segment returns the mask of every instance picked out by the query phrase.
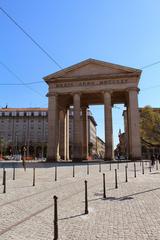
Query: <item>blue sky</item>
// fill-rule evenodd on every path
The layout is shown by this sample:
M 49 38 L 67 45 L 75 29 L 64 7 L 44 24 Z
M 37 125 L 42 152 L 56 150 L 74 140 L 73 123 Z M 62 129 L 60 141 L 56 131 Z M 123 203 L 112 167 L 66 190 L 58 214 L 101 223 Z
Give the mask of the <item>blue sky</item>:
M 58 1 L 50 0 L 43 1 L 35 0 L 22 1 L 18 0 L 11 1 L 7 0 L 0 0 L 0 6 L 4 9 L 35 39 L 49 52 L 62 67 L 66 67 L 88 58 L 93 58 L 126 66 L 140 68 L 149 64 L 160 60 L 160 0 L 136 0 L 132 1 L 124 0 L 119 1 L 115 0 L 78 0 Z M 58 67 L 33 44 L 0 10 L 0 83 L 18 83 L 20 82 L 1 65 L 5 64 L 25 82 L 40 81 L 42 77 L 58 70 Z M 0 107 L 4 107 L 7 103 L 9 107 L 47 107 L 47 99 L 44 95 L 48 92 L 46 83 L 36 84 L 31 86 L 34 90 L 21 86 L 0 86 Z M 150 105 L 154 107 L 159 107 L 159 103 L 160 97 L 159 93 L 160 89 L 160 64 L 149 68 L 144 69 L 140 83 L 139 106 Z M 121 108 L 113 108 L 113 122 L 115 143 L 117 143 L 117 137 L 119 128 L 123 129 L 122 106 L 118 106 Z M 100 137 L 104 138 L 103 117 L 103 107 L 96 107 L 91 108 L 98 124 L 97 132 Z

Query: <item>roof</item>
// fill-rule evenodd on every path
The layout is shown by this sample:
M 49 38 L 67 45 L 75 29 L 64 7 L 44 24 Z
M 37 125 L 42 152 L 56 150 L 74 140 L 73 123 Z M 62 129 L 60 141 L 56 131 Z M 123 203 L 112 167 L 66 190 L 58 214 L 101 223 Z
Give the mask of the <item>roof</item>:
M 39 112 L 48 111 L 48 108 L 0 108 L 0 111 L 3 112 L 26 112 L 24 111 L 29 112 L 27 111 L 33 112 L 37 112 L 35 111 Z
M 81 76 L 81 74 L 80 70 L 85 68 L 86 66 L 91 65 L 97 66 L 99 73 L 97 74 L 103 74 L 107 72 L 103 70 L 111 69 L 115 74 L 117 70 L 118 72 L 116 73 L 121 73 L 119 72 L 131 74 L 135 73 L 140 75 L 141 74 L 141 70 L 134 68 L 124 66 L 107 62 L 90 58 L 70 66 L 61 70 L 46 76 L 43 78 L 47 83 L 48 81 L 48 80 L 60 78 L 68 76 L 70 77 L 71 76 L 67 74 L 69 74 L 76 71 L 77 70 L 76 74 L 78 75 L 76 76 Z M 92 67 L 91 69 L 88 69 L 88 74 L 90 74 L 94 75 L 92 69 L 93 71 Z

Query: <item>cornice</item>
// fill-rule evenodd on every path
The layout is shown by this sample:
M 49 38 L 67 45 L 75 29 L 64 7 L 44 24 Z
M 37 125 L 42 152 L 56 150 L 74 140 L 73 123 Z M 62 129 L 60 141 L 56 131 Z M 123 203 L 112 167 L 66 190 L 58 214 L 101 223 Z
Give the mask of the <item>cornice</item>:
M 136 72 L 132 73 L 121 73 L 123 74 L 119 73 L 105 74 L 85 75 L 81 76 L 65 77 L 53 77 L 49 79 L 45 80 L 48 84 L 52 83 L 56 83 L 71 81 L 80 81 L 84 80 L 88 81 L 91 80 L 95 80 L 112 79 L 120 79 L 124 78 L 122 79 L 134 78 L 134 77 L 138 78 L 140 77 L 140 73 L 139 72 Z

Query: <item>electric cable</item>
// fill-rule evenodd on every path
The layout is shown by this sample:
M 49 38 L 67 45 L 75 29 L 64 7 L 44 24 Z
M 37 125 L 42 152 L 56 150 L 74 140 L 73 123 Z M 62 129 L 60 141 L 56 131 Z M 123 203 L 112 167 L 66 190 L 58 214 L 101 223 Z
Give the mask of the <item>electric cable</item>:
M 47 56 L 52 62 L 58 66 L 58 68 L 63 69 L 59 63 L 44 49 L 45 48 L 41 46 L 28 32 L 18 23 L 17 22 L 14 18 L 13 20 L 13 17 L 10 16 L 9 13 L 0 6 L 0 10 L 16 25 L 31 41 Z

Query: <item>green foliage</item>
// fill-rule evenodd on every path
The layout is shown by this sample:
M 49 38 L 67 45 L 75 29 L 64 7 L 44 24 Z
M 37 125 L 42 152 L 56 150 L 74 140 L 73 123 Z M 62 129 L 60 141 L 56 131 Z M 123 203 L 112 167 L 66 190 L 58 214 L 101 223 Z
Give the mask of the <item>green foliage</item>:
M 160 113 L 158 110 L 156 111 L 149 106 L 145 106 L 147 107 L 143 108 L 140 114 L 140 128 L 141 138 L 150 143 L 154 145 L 159 145 L 160 143 Z

